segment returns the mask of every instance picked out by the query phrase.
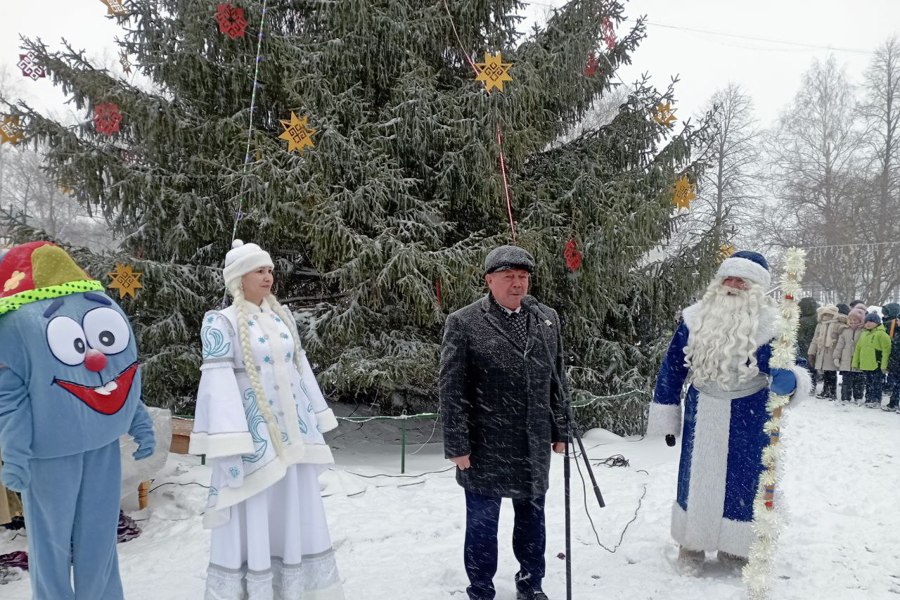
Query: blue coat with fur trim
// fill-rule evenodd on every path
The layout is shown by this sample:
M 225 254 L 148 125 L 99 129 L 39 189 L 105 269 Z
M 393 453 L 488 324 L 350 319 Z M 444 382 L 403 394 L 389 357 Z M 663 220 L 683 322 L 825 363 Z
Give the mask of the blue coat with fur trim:
M 796 377 L 805 375 L 799 368 L 793 373 L 769 367 L 771 352 L 770 342 L 774 337 L 777 314 L 774 308 L 766 307 L 762 310 L 756 339 L 757 345 L 756 358 L 760 375 L 750 381 L 725 390 L 715 384 L 692 384 L 685 395 L 683 424 L 681 406 L 682 389 L 690 374 L 685 362 L 685 351 L 692 327 L 697 327 L 696 319 L 699 303 L 683 311 L 684 319 L 675 333 L 659 372 L 648 424 L 648 435 L 682 435 L 682 441 L 676 500 L 672 508 L 672 535 L 679 544 L 691 550 L 719 550 L 745 558 L 755 537 L 751 527 L 753 508 L 759 477 L 762 471 L 762 451 L 770 442 L 762 427 L 768 419 L 766 408 L 770 387 L 774 385 L 778 393 L 791 393 L 796 385 Z M 777 383 L 770 383 L 769 375 L 775 375 Z

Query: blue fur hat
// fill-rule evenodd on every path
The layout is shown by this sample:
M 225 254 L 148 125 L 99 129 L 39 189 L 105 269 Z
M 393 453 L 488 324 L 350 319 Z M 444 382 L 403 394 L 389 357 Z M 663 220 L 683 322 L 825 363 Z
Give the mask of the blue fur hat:
M 716 278 L 720 280 L 730 277 L 738 277 L 765 287 L 769 286 L 771 282 L 768 262 L 762 254 L 751 251 L 738 251 L 723 261 L 716 274 Z
M 871 312 L 866 315 L 865 322 L 873 322 L 880 325 L 882 322 L 881 317 L 875 312 Z

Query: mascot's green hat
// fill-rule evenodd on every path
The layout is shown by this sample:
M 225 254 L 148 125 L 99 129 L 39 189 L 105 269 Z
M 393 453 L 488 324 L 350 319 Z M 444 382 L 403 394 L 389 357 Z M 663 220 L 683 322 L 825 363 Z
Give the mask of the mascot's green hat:
M 104 291 L 103 285 L 98 281 L 92 279 L 84 270 L 77 266 L 73 260 L 64 250 L 53 244 L 45 241 L 39 241 L 15 246 L 4 254 L 0 260 L 0 316 L 30 303 L 89 291 Z

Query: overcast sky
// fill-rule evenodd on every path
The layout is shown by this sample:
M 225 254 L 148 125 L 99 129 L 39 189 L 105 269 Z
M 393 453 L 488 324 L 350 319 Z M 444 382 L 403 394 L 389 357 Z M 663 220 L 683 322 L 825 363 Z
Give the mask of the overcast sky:
M 618 73 L 629 84 L 643 72 L 650 73 L 656 86 L 664 89 L 673 74 L 681 77 L 676 93 L 679 118 L 697 113 L 714 90 L 732 81 L 739 83 L 752 95 L 762 125 L 770 124 L 790 101 L 802 75 L 815 57 L 822 58 L 833 52 L 855 82 L 871 60 L 871 51 L 893 35 L 900 35 L 900 0 L 756 0 L 747 3 L 734 0 L 633 0 L 626 5 L 628 16 L 648 15 L 648 36 L 634 56 L 634 65 Z M 19 48 L 18 34 L 38 36 L 55 48 L 63 36 L 76 47 L 86 49 L 89 55 L 114 63 L 116 55 L 112 40 L 122 31 L 112 19 L 106 18 L 106 6 L 99 0 L 0 0 L 3 4 L 0 40 L 0 69 L 5 69 L 19 93 L 39 108 L 55 112 L 65 111 L 62 94 L 45 80 L 34 82 L 21 76 L 16 66 Z M 526 10 L 529 19 L 540 19 L 554 6 L 561 6 L 566 0 L 543 0 L 530 3 Z

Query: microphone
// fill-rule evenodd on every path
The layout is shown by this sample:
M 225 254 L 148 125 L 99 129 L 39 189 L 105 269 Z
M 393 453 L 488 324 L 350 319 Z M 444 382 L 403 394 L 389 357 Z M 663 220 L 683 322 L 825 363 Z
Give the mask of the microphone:
M 529 295 L 525 295 L 521 301 L 521 305 L 527 310 L 533 314 L 541 319 L 546 319 L 546 317 L 539 307 L 538 303 L 535 298 Z

